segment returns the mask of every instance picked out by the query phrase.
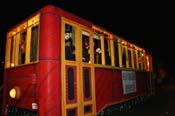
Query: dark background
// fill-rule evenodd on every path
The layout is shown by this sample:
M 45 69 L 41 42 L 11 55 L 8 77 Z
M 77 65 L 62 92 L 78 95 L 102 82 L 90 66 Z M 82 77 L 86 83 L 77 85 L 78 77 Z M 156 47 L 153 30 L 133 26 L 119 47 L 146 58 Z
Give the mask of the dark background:
M 98 0 L 89 1 L 81 0 L 18 0 L 20 1 L 14 0 L 16 1 L 1 1 L 0 4 L 0 49 L 1 71 L 3 70 L 3 66 L 5 46 L 5 41 L 7 30 L 38 10 L 48 4 L 52 4 L 75 14 L 104 28 L 105 29 L 110 31 L 141 47 L 146 49 L 150 53 L 152 54 L 153 58 L 154 65 L 162 64 L 168 72 L 169 74 L 174 75 L 175 67 L 175 61 L 174 51 L 175 47 L 174 42 L 175 37 L 174 36 L 175 32 L 173 22 L 174 24 L 173 18 L 174 13 L 173 4 L 164 1 L 161 3 L 160 1 L 155 3 L 146 1 L 148 2 L 141 1 L 143 2 L 125 1 L 121 2 L 121 1 L 110 0 L 106 1 Z

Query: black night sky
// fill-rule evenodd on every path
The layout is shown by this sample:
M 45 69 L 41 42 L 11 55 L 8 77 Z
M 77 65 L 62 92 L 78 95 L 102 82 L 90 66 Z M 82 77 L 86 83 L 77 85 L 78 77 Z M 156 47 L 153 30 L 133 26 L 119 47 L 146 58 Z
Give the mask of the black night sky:
M 11 1 L 7 3 L 1 1 L 0 6 L 0 57 L 1 63 L 4 59 L 4 49 L 6 34 L 7 30 L 11 27 L 15 25 L 47 4 L 52 4 L 75 14 L 104 28 L 105 29 L 110 31 L 141 47 L 145 48 L 147 50 L 151 53 L 153 57 L 154 63 L 163 63 L 167 70 L 171 72 L 175 71 L 175 59 L 174 52 L 175 46 L 173 42 L 175 38 L 174 33 L 175 32 L 174 27 L 172 23 L 173 19 L 173 8 L 170 4 L 164 2 L 160 3 L 146 2 L 138 3 L 134 3 L 126 1 L 122 3 L 115 1 L 107 1 L 95 0 L 93 1 L 75 0 L 25 0 L 19 1 Z

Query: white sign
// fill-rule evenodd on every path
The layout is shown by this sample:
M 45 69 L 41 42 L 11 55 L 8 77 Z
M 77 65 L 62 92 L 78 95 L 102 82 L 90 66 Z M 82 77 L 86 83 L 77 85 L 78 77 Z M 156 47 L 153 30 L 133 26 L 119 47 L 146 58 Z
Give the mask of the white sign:
M 123 94 L 127 94 L 131 93 L 136 92 L 136 73 L 133 71 L 122 71 L 122 80 L 123 90 Z

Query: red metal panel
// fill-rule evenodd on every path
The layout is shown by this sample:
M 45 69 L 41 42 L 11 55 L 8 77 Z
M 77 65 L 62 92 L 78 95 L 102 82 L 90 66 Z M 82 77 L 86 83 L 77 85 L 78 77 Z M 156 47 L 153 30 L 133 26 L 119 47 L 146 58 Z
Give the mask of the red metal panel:
M 121 71 L 118 71 L 116 69 L 113 73 L 113 78 L 112 76 L 113 80 L 112 79 L 113 83 L 112 81 L 113 88 L 113 102 L 121 101 L 123 98 L 123 91 L 122 80 L 122 76 Z
M 6 77 L 9 78 L 5 81 L 7 81 L 7 89 L 6 98 L 10 99 L 8 101 L 9 106 L 10 105 L 14 105 L 28 109 L 32 109 L 32 103 L 35 102 L 36 102 L 36 81 L 35 66 L 29 65 L 28 66 L 24 66 L 8 69 L 7 69 L 6 73 Z M 16 86 L 20 87 L 22 91 L 22 95 L 20 99 L 20 102 L 19 100 L 17 101 L 9 97 L 9 91 L 15 86 Z
M 23 108 L 32 110 L 32 103 L 35 102 L 36 104 L 36 79 L 35 66 L 27 65 L 29 66 L 25 65 L 27 66 L 22 66 L 14 68 L 8 69 L 5 71 L 5 75 L 4 88 L 3 90 L 5 94 L 4 93 L 3 100 L 3 114 L 4 116 L 6 106 L 4 105 L 8 104 L 8 105 L 21 107 Z M 22 92 L 22 95 L 19 100 L 15 100 L 11 98 L 10 99 L 9 93 L 10 89 L 11 89 L 15 86 L 21 87 L 20 88 Z
M 144 77 L 144 72 L 142 75 L 142 72 L 136 72 L 136 77 L 137 81 L 136 79 L 137 83 L 137 94 L 140 95 L 144 93 L 145 92 L 144 87 L 146 85 Z
M 35 69 L 36 64 L 34 65 L 26 65 L 13 68 L 9 69 L 7 69 L 7 74 L 8 80 L 9 78 L 20 77 L 24 77 L 29 76 L 34 74 L 36 70 Z
M 47 6 L 41 10 L 40 23 L 40 34 L 39 53 L 39 57 L 38 76 L 38 104 L 39 110 L 38 108 L 39 115 L 44 116 L 44 115 L 51 116 L 61 116 L 61 71 L 61 63 L 60 65 L 61 58 L 61 54 L 60 56 L 61 51 L 60 47 L 61 47 L 60 35 L 61 23 L 60 17 L 55 13 L 57 12 L 54 6 Z
M 36 94 L 37 96 L 36 89 L 36 80 L 35 65 L 24 65 L 26 66 L 22 66 L 14 68 L 8 69 L 5 71 L 5 75 L 4 79 L 7 79 L 4 82 L 4 88 L 3 105 L 3 115 L 5 110 L 4 110 L 6 107 L 5 105 L 7 104 L 24 108 L 32 110 L 32 103 L 35 102 L 36 104 Z M 15 86 L 19 86 L 22 91 L 22 95 L 20 99 L 19 100 L 15 100 L 9 97 L 9 91 Z
M 112 71 L 105 69 L 95 69 L 95 83 L 96 89 L 95 87 L 96 91 L 96 110 L 97 112 L 101 109 L 106 105 L 112 103 L 112 78 L 113 74 Z
M 143 87 L 143 92 L 144 94 L 148 94 L 148 89 L 149 83 L 148 79 L 147 72 L 143 72 L 142 74 L 144 86 Z
M 141 78 L 138 72 L 136 72 L 136 79 L 137 87 L 136 85 L 137 90 L 137 94 L 141 94 L 141 90 L 142 88 L 141 87 L 142 83 L 141 82 Z
M 96 104 L 97 112 L 98 112 L 103 108 L 107 106 L 105 105 L 110 105 L 114 103 L 116 103 L 123 102 L 138 96 L 139 95 L 145 91 L 145 84 L 146 84 L 144 80 L 144 74 L 146 73 L 136 73 L 136 83 L 137 91 L 132 93 L 126 94 L 124 96 L 123 92 L 122 77 L 122 75 L 121 70 L 102 69 L 101 69 L 99 68 L 100 69 L 95 69 L 95 81 L 96 89 Z
M 21 77 L 14 77 L 8 80 L 8 90 L 9 92 L 11 88 L 12 89 L 15 86 L 21 87 L 20 88 L 22 92 L 22 95 L 20 99 L 20 100 L 11 99 L 8 95 L 8 97 L 9 101 L 8 99 L 8 104 L 11 106 L 16 106 L 21 107 L 23 108 L 32 110 L 32 103 L 36 103 L 37 102 L 36 99 L 36 75 L 34 74 L 33 76 L 29 75 L 31 76 Z
M 8 100 L 7 97 L 8 92 L 7 91 L 7 74 L 6 76 L 7 72 L 8 71 L 4 71 L 3 85 L 3 92 L 2 105 L 2 115 L 5 115 L 6 111 L 6 107 L 7 101 Z
M 56 15 L 56 11 L 55 7 L 49 6 L 44 8 L 41 13 L 42 13 L 40 17 L 41 17 L 40 22 L 40 38 L 39 51 L 39 57 L 41 60 L 44 59 L 50 59 L 52 60 L 59 59 L 61 58 L 60 53 L 61 49 L 60 51 L 61 46 L 60 35 L 61 24 L 60 17 L 58 17 L 57 13 Z
M 57 116 L 61 116 L 61 104 L 61 89 L 60 84 L 61 86 L 60 79 L 60 68 L 57 66 L 61 65 L 57 62 L 59 61 L 49 61 L 44 60 L 46 61 L 40 61 L 38 69 L 38 101 L 39 107 L 38 111 L 41 116 L 47 115 L 48 116 L 52 116 L 56 115 Z

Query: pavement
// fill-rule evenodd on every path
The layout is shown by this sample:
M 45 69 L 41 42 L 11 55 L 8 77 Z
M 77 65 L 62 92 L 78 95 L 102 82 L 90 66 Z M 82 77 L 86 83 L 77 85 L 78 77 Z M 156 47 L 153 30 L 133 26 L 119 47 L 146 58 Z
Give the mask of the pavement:
M 143 104 L 139 104 L 135 109 L 130 112 L 124 112 L 111 115 L 112 116 L 175 116 L 175 86 L 171 87 L 167 87 L 163 88 L 160 92 L 158 92 L 144 103 Z

